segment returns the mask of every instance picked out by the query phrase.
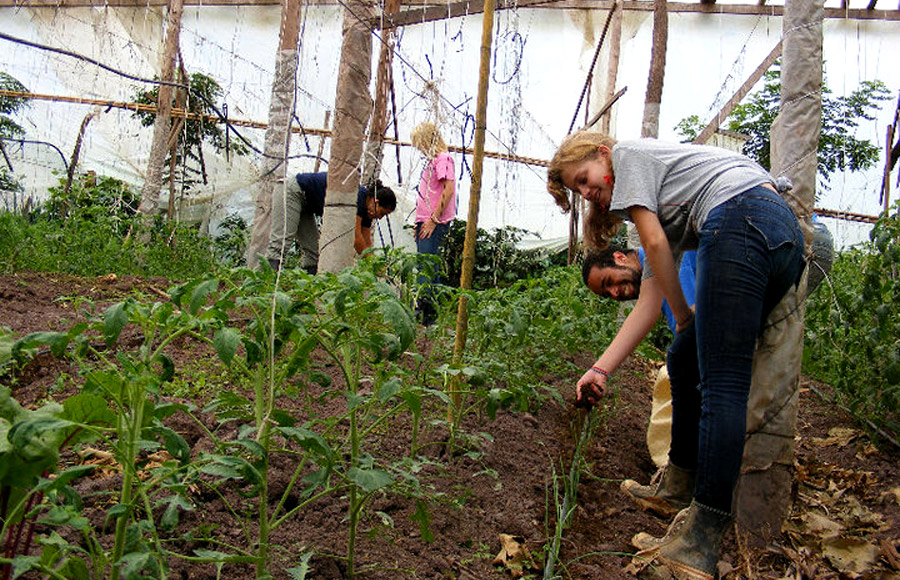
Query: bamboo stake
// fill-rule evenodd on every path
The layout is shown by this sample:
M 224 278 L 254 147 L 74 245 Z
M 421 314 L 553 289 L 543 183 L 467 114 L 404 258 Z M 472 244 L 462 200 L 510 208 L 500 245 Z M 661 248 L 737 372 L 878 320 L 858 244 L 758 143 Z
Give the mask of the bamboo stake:
M 894 125 L 888 125 L 886 139 L 885 164 L 882 189 L 883 205 L 883 210 L 886 216 L 889 209 L 890 203 L 890 159 L 894 130 Z
M 460 285 L 462 292 L 459 299 L 453 357 L 453 363 L 457 365 L 461 362 L 466 343 L 468 326 L 467 291 L 471 289 L 475 257 L 476 234 L 482 182 L 485 135 L 487 119 L 487 106 L 494 11 L 496 0 L 486 0 L 484 8 L 479 82 L 478 87 L 472 175 L 467 222 L 462 261 Z M 458 417 L 462 407 L 462 388 L 458 376 L 450 383 L 453 387 L 450 394 L 452 403 L 451 414 Z

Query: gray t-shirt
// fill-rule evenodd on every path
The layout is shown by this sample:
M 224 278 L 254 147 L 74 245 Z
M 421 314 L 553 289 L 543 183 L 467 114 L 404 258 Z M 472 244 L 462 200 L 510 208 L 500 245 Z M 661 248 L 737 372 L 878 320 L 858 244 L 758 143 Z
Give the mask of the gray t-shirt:
M 721 148 L 710 146 L 661 142 L 653 139 L 618 142 L 612 149 L 612 163 L 614 175 L 614 185 L 610 209 L 625 219 L 630 219 L 628 209 L 635 206 L 643 207 L 657 214 L 676 259 L 682 252 L 698 248 L 699 233 L 711 209 L 747 190 L 766 183 L 774 183 L 772 176 L 760 165 L 743 155 Z M 645 266 L 645 277 L 652 275 Z

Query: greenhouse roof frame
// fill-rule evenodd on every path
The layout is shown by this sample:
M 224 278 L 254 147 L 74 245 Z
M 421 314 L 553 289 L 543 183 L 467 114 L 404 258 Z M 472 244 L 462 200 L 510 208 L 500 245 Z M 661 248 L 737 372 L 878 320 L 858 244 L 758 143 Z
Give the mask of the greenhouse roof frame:
M 401 4 L 406 8 L 391 20 L 386 15 L 384 28 L 399 26 L 479 13 L 483 11 L 484 0 L 462 0 L 454 2 L 438 3 L 428 0 L 405 0 Z M 784 2 L 768 3 L 764 0 L 741 3 L 718 3 L 713 0 L 702 0 L 698 2 L 668 2 L 669 13 L 692 13 L 782 16 L 784 12 Z M 167 6 L 167 0 L 0 0 L 0 7 L 34 8 L 43 7 L 144 7 Z M 900 21 L 900 5 L 895 9 L 877 9 L 878 0 L 869 0 L 864 7 L 851 7 L 849 0 L 839 0 L 835 6 L 825 7 L 825 19 L 835 19 Z M 501 10 L 515 8 L 580 9 L 609 10 L 613 4 L 613 0 L 499 0 L 497 8 Z M 184 6 L 254 6 L 279 5 L 281 0 L 184 0 Z M 653 11 L 654 0 L 625 0 L 622 8 L 627 11 Z M 340 4 L 339 0 L 309 0 L 310 4 L 329 5 Z

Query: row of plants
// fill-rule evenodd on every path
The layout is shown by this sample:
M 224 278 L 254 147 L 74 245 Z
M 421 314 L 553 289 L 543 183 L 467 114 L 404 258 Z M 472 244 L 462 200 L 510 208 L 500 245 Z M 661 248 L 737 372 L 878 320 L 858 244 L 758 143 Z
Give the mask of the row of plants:
M 259 579 L 269 577 L 271 531 L 323 494 L 349 494 L 348 568 L 353 571 L 353 542 L 360 513 L 371 494 L 389 487 L 414 494 L 415 478 L 406 464 L 415 458 L 415 449 L 387 464 L 366 453 L 365 438 L 372 429 L 401 409 L 420 406 L 426 392 L 413 381 L 398 379 L 399 361 L 416 332 L 412 316 L 390 287 L 377 281 L 370 269 L 334 276 L 296 277 L 286 273 L 280 289 L 274 293 L 272 272 L 248 273 L 240 280 L 199 279 L 170 290 L 171 301 L 148 303 L 131 298 L 110 307 L 88 324 L 75 325 L 67 332 L 33 334 L 16 342 L 12 352 L 20 357 L 36 347 L 48 346 L 55 354 L 77 357 L 84 377 L 82 391 L 58 406 L 52 422 L 10 416 L 11 447 L 4 457 L 20 457 L 31 469 L 2 484 L 17 491 L 17 501 L 3 519 L 7 526 L 30 517 L 51 528 L 73 528 L 89 536 L 93 532 L 70 483 L 90 467 L 71 467 L 51 479 L 46 471 L 55 465 L 61 446 L 101 439 L 103 448 L 114 456 L 122 476 L 119 495 L 104 517 L 116 522 L 112 549 L 103 549 L 97 537 L 71 542 L 63 532 L 40 536 L 40 556 L 19 556 L 6 560 L 17 573 L 28 568 L 59 578 L 110 578 L 165 577 L 171 557 L 220 565 L 252 563 Z M 219 392 L 202 410 L 233 427 L 228 438 L 204 426 L 213 450 L 192 456 L 184 439 L 164 423 L 175 413 L 193 416 L 197 408 L 166 403 L 160 393 L 177 371 L 167 349 L 185 339 L 207 343 L 228 368 L 233 387 Z M 180 554 L 170 538 L 181 514 L 197 505 L 197 487 L 222 498 L 228 485 L 236 486 L 249 505 L 227 502 L 237 522 L 247 519 L 247 509 L 256 509 L 255 526 L 245 526 L 245 542 Z M 285 395 L 284 384 L 295 384 L 298 390 L 323 376 L 311 369 L 309 353 L 320 348 L 341 371 L 346 410 L 341 416 L 294 417 L 278 407 L 277 398 Z M 270 459 L 275 453 L 295 456 L 297 471 L 274 505 L 269 500 L 267 472 Z M 137 350 L 115 348 L 122 331 L 136 334 L 141 343 Z M 375 384 L 370 393 L 359 393 L 364 368 Z M 309 554 L 299 554 L 293 573 L 300 578 Z M 166 459 L 150 468 L 146 457 L 163 451 Z M 64 436 L 67 432 L 82 433 L 82 439 Z M 46 455 L 37 462 L 37 444 Z
M 862 423 L 894 438 L 895 443 L 900 432 L 900 299 L 900 206 L 895 205 L 891 213 L 882 216 L 873 228 L 868 243 L 838 253 L 829 276 L 807 302 L 804 356 L 804 372 L 834 387 L 837 402 L 843 405 Z
M 18 212 L 0 212 L 0 271 L 9 272 L 24 270 L 62 272 L 84 276 L 94 276 L 112 273 L 148 276 L 164 276 L 170 279 L 189 279 L 201 273 L 220 270 L 241 264 L 246 240 L 246 225 L 237 217 L 228 221 L 220 234 L 213 238 L 203 235 L 195 225 L 165 220 L 160 216 L 147 226 L 137 216 L 138 196 L 132 188 L 120 180 L 85 172 L 77 176 L 67 189 L 63 180 L 51 190 L 46 202 Z
M 174 560 L 210 563 L 222 568 L 252 564 L 258 578 L 268 578 L 274 559 L 291 558 L 290 575 L 305 578 L 312 551 L 287 556 L 270 538 L 277 528 L 326 495 L 347 498 L 347 568 L 352 577 L 358 524 L 375 494 L 401 494 L 414 500 L 422 538 L 428 542 L 430 492 L 417 475 L 432 460 L 420 452 L 419 425 L 446 423 L 450 439 L 442 444 L 464 448 L 476 439 L 460 431 L 452 417 L 473 411 L 494 416 L 498 409 L 533 410 L 543 399 L 561 397 L 542 378 L 572 365 L 564 355 L 577 347 L 597 348 L 610 313 L 587 306 L 577 271 L 561 267 L 551 271 L 548 278 L 472 295 L 472 348 L 460 365 L 450 365 L 441 335 L 453 332 L 446 325 L 433 328 L 435 348 L 420 352 L 411 307 L 422 288 L 414 282 L 429 258 L 396 252 L 374 254 L 340 275 L 283 271 L 277 280 L 273 272 L 238 270 L 217 278 L 198 278 L 169 290 L 170 301 L 131 297 L 96 313 L 92 302 L 79 303 L 88 320 L 61 332 L 40 332 L 15 341 L 10 354 L 23 365 L 40 348 L 78 361 L 78 394 L 29 412 L 3 392 L 8 445 L 0 450 L 0 487 L 8 499 L 2 538 L 16 538 L 0 560 L 14 576 L 33 569 L 50 578 L 118 578 L 165 577 Z M 66 449 L 91 445 L 113 457 L 122 479 L 101 520 L 114 523 L 112 546 L 102 541 L 76 485 L 93 467 L 59 460 Z M 219 362 L 202 372 L 227 375 L 227 381 L 199 408 L 163 396 L 180 373 L 171 352 L 188 344 L 204 344 Z M 205 497 L 223 498 L 243 532 L 241 542 L 187 541 L 177 524 Z M 404 452 L 388 456 L 369 447 L 369 438 L 404 413 L 412 426 Z M 273 498 L 267 475 L 272 458 L 290 456 L 296 467 L 288 485 Z M 203 453 L 193 453 L 182 435 L 168 425 L 176 415 L 196 423 L 210 442 Z M 314 386 L 343 401 L 341 413 L 315 414 Z M 465 409 L 452 409 L 449 386 L 465 389 Z M 284 396 L 307 402 L 302 416 L 281 407 Z M 449 319 L 455 302 L 450 296 L 443 304 L 443 316 Z M 211 427 L 199 415 L 212 414 L 217 425 Z M 511 368 L 508 357 L 522 362 Z M 239 490 L 240 500 L 227 492 Z

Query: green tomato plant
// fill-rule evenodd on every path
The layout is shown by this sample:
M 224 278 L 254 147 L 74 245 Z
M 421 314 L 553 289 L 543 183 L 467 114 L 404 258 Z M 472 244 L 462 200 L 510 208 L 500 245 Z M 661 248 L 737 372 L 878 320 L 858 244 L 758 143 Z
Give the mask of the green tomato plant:
M 896 436 L 900 431 L 900 312 L 900 214 L 896 204 L 890 213 L 882 216 L 871 231 L 869 243 L 839 253 L 829 277 L 807 301 L 804 370 L 835 387 L 838 400 L 864 423 Z

